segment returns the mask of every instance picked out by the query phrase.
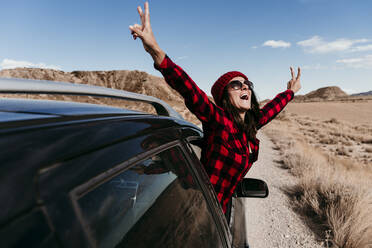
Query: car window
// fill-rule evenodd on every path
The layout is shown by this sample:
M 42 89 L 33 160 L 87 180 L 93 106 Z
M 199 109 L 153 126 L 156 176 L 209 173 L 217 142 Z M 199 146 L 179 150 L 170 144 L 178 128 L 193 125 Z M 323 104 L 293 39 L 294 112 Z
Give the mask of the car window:
M 176 146 L 160 153 L 150 156 L 126 170 L 110 178 L 89 191 L 81 195 L 77 200 L 77 205 L 87 234 L 93 246 L 100 247 L 222 247 L 222 242 L 206 201 L 198 185 L 189 170 L 181 150 Z

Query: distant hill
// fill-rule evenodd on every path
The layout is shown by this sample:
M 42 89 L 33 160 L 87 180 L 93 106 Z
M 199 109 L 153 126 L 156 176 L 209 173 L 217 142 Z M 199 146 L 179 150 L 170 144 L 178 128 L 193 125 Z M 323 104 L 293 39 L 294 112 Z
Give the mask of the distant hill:
M 372 95 L 372 89 L 371 91 L 359 93 L 353 94 L 350 96 L 367 96 Z
M 330 87 L 325 87 L 312 91 L 308 94 L 295 96 L 295 100 L 296 102 L 309 101 L 316 101 L 333 100 L 348 97 L 348 94 L 341 90 L 339 87 L 335 86 L 328 86 Z
M 18 68 L 14 69 L 5 69 L 0 71 L 0 77 L 13 78 L 19 78 L 45 80 L 68 82 L 94 85 L 123 90 L 153 96 L 158 98 L 168 103 L 186 119 L 196 124 L 200 124 L 195 116 L 189 112 L 185 105 L 182 97 L 166 83 L 164 79 L 159 77 L 154 76 L 141 71 L 118 70 L 110 71 L 79 71 L 67 72 L 51 69 L 29 68 Z M 33 96 L 35 95 L 23 95 L 23 97 L 34 98 L 42 98 L 58 100 L 71 100 L 111 105 L 149 112 L 154 112 L 153 108 L 147 104 L 106 98 L 88 97 L 73 96 L 45 95 Z
M 339 87 L 335 86 L 329 86 L 331 87 L 326 87 L 320 88 L 305 95 L 304 97 L 307 99 L 317 98 L 326 99 L 331 99 L 348 96 L 348 94 L 341 90 Z

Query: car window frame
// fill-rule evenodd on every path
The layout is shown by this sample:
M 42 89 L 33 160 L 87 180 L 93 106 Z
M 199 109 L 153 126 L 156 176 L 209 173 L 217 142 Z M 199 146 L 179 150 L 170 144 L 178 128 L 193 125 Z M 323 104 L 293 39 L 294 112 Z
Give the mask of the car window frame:
M 215 210 L 211 211 L 215 214 L 215 221 L 217 221 L 221 224 L 218 226 L 223 227 L 221 231 L 224 235 L 229 247 L 232 243 L 233 240 L 231 231 L 229 225 L 223 212 L 221 204 L 219 202 L 216 194 L 208 176 L 199 158 L 192 147 L 192 142 L 199 142 L 203 141 L 201 137 L 189 137 L 184 140 L 185 149 L 189 149 L 187 153 L 189 155 L 190 163 L 198 164 L 198 166 L 193 167 L 194 173 L 199 181 L 199 184 L 205 196 L 208 200 L 209 206 Z
M 212 218 L 217 228 L 219 235 L 224 247 L 231 247 L 231 235 L 226 235 L 225 225 L 222 223 L 218 213 L 222 211 L 211 202 L 210 190 L 208 191 L 204 185 L 206 181 L 201 179 L 200 175 L 197 174 L 201 171 L 196 171 L 194 166 L 191 164 L 195 161 L 189 156 L 193 155 L 192 151 L 183 140 L 178 139 L 161 145 L 150 150 L 137 155 L 115 166 L 111 169 L 88 180 L 77 186 L 68 193 L 72 203 L 73 209 L 81 226 L 83 234 L 91 247 L 96 247 L 95 244 L 94 239 L 89 231 L 86 227 L 86 223 L 78 203 L 78 199 L 91 190 L 106 182 L 139 163 L 144 161 L 150 157 L 173 148 L 177 147 L 184 157 L 184 161 L 189 171 L 198 185 L 203 195 Z

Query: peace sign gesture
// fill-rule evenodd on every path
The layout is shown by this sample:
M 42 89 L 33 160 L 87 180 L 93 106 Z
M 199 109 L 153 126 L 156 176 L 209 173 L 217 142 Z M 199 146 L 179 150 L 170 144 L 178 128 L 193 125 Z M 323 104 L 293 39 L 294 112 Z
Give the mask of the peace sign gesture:
M 139 14 L 141 19 L 141 24 L 143 25 L 135 24 L 133 26 L 129 26 L 129 28 L 134 39 L 138 37 L 141 39 L 145 50 L 153 57 L 155 63 L 158 65 L 161 63 L 165 56 L 165 54 L 160 48 L 156 41 L 151 27 L 150 20 L 149 6 L 148 2 L 145 2 L 144 6 L 145 10 L 145 13 L 143 13 L 142 9 L 139 5 L 137 8 Z
M 294 71 L 292 67 L 290 67 L 291 74 L 292 78 L 287 84 L 287 89 L 290 89 L 295 93 L 299 91 L 301 87 L 300 80 L 301 72 L 300 67 L 298 67 L 298 71 L 297 76 L 296 78 L 295 75 Z

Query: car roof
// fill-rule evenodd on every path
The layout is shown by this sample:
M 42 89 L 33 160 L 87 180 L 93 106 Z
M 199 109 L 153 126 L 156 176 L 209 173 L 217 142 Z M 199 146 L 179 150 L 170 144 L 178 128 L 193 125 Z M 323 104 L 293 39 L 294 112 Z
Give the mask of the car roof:
M 14 118 L 19 120 L 23 119 L 24 120 L 38 118 L 54 116 L 70 116 L 86 114 L 121 114 L 125 115 L 132 114 L 146 114 L 144 113 L 115 107 L 105 106 L 95 104 L 83 103 L 61 101 L 47 100 L 24 99 L 20 99 L 2 98 L 0 101 L 0 109 L 1 115 L 0 122 L 11 120 Z
M 81 84 L 43 80 L 36 80 L 12 78 L 0 78 L 0 93 L 13 94 L 41 94 L 64 95 L 79 95 L 110 98 L 113 99 L 120 99 L 147 103 L 151 105 L 155 108 L 157 114 L 160 115 L 174 117 L 179 119 L 183 119 L 181 115 L 165 102 L 155 97 L 150 96 L 116 89 L 90 85 L 86 84 Z
M 186 120 L 173 117 L 158 115 L 116 107 L 107 106 L 95 104 L 62 101 L 48 100 L 24 99 L 18 98 L 0 98 L 0 125 L 1 133 L 5 133 L 21 130 L 43 126 L 58 125 L 75 120 L 84 120 L 89 121 L 104 118 L 115 118 L 128 119 L 137 118 L 146 119 L 151 122 L 158 120 L 162 120 L 163 125 L 159 125 L 158 128 L 161 129 L 165 126 L 186 126 L 200 130 L 200 128 Z

